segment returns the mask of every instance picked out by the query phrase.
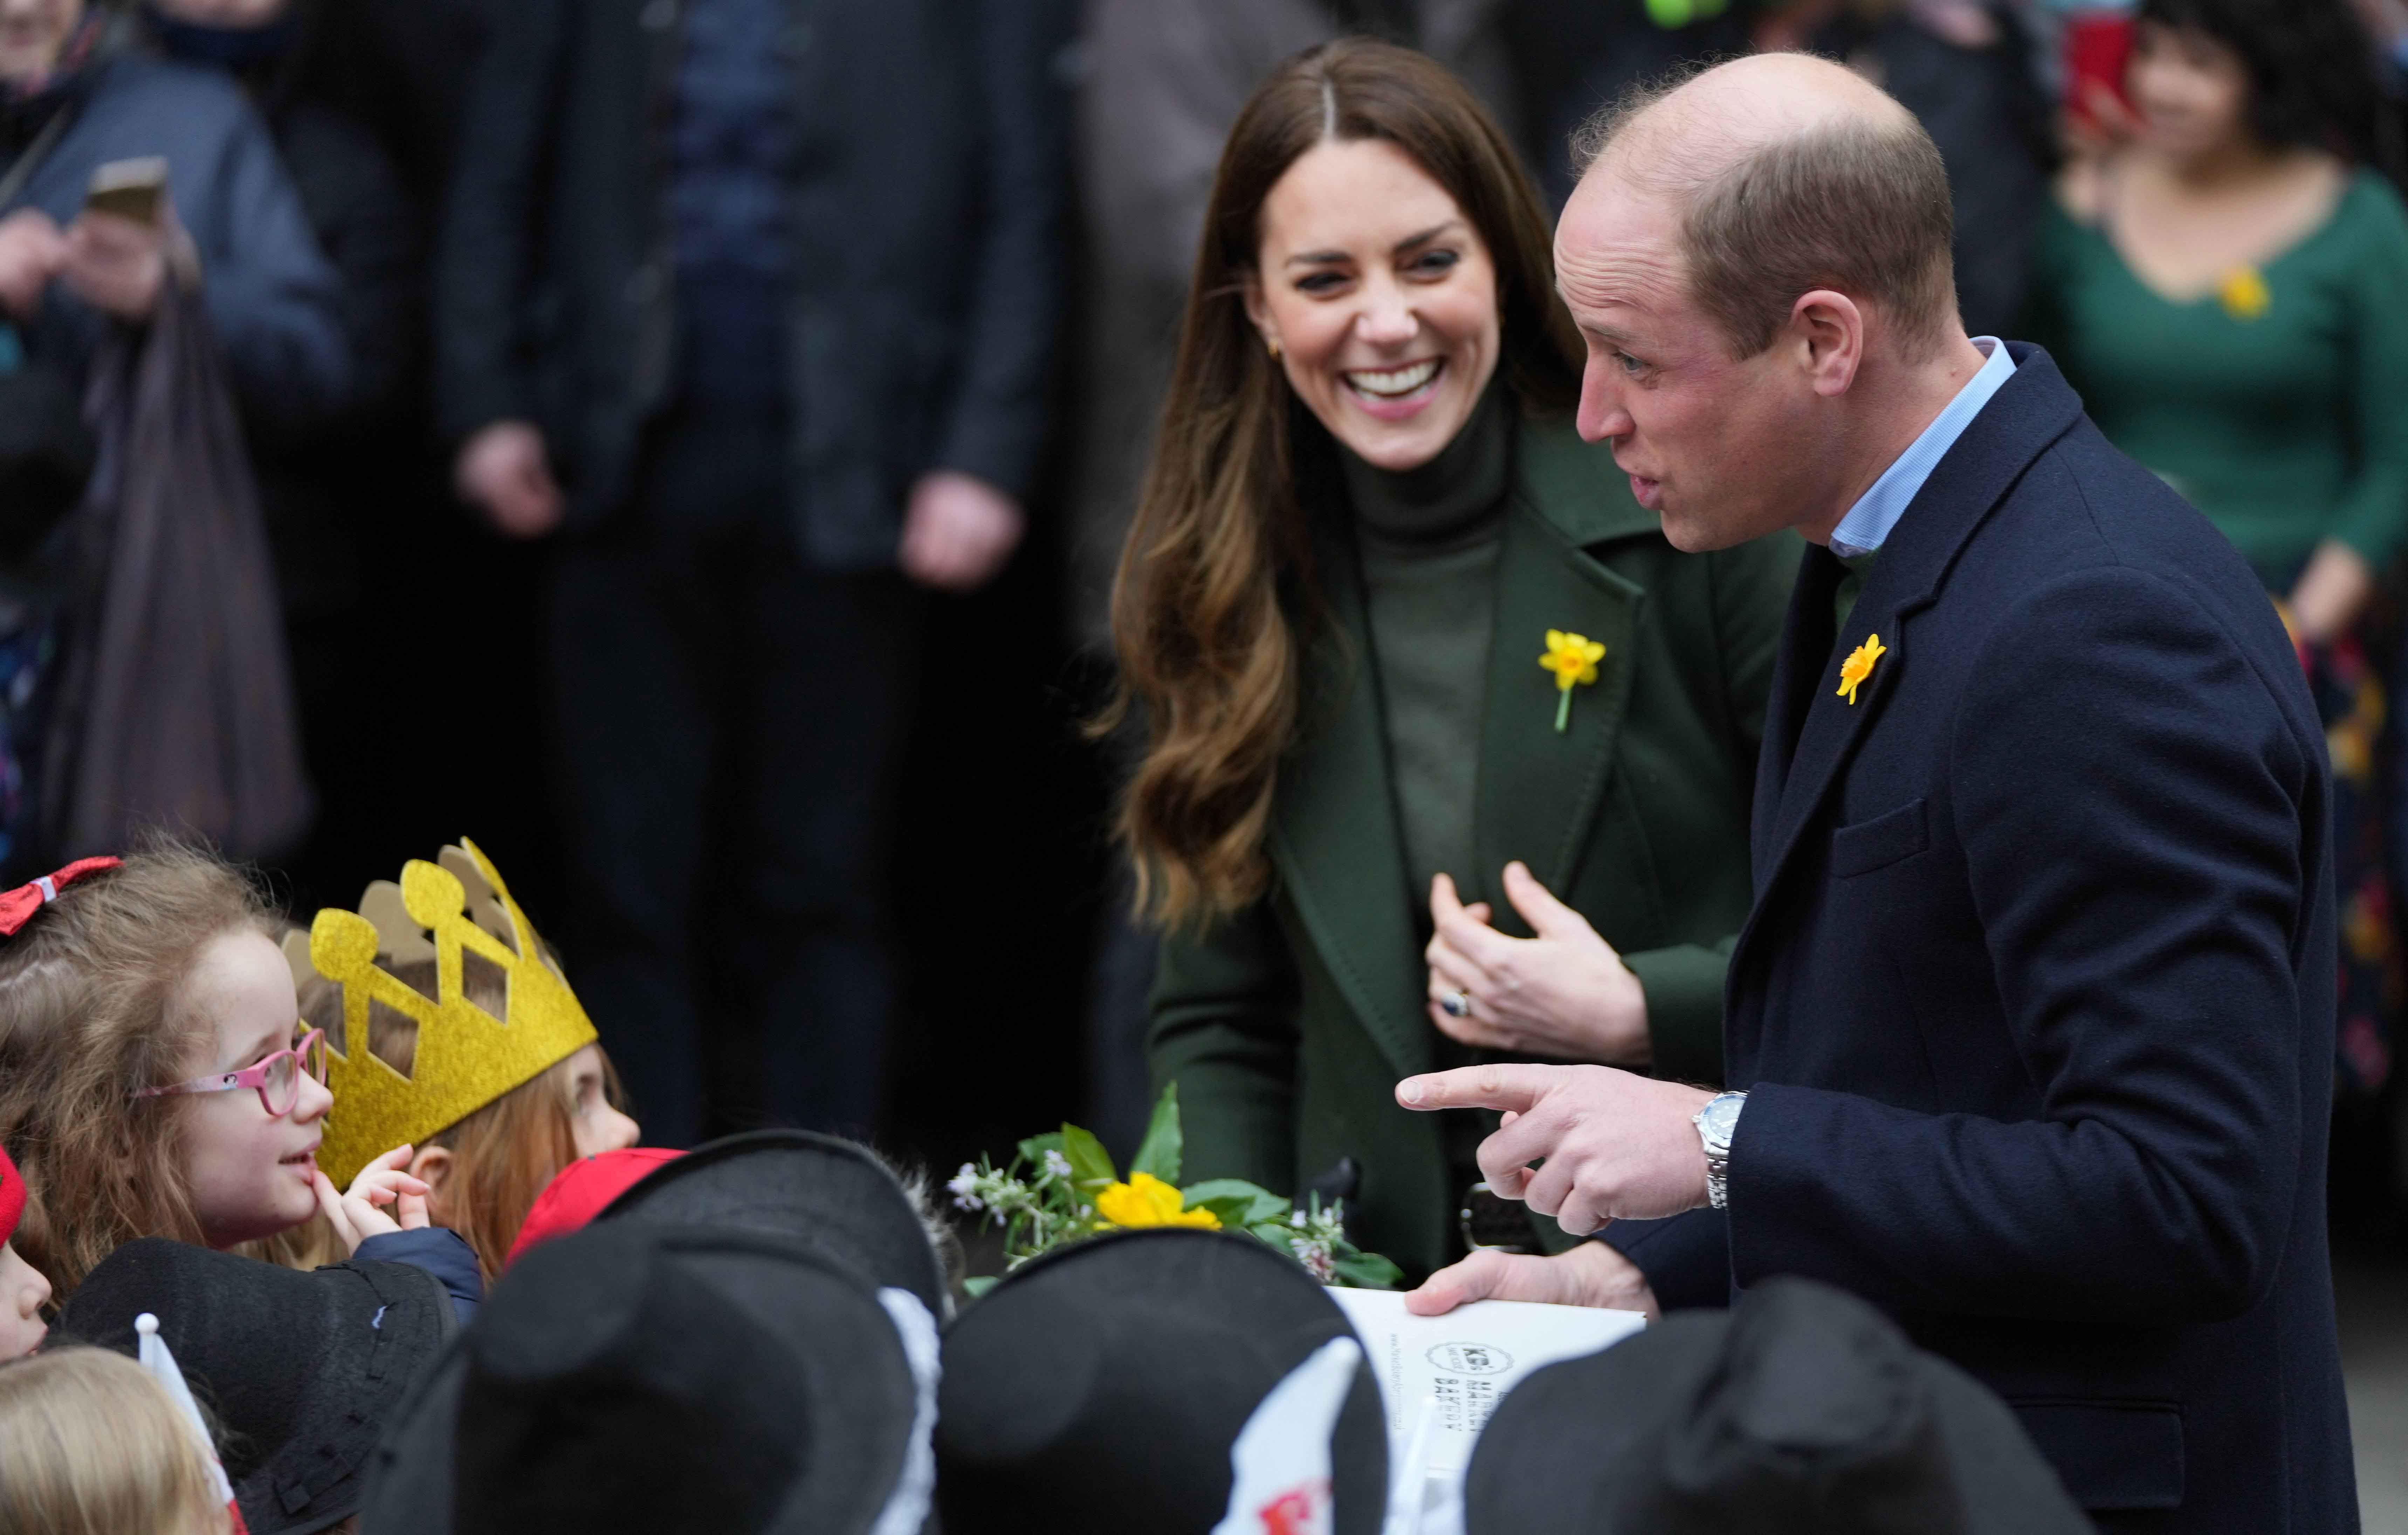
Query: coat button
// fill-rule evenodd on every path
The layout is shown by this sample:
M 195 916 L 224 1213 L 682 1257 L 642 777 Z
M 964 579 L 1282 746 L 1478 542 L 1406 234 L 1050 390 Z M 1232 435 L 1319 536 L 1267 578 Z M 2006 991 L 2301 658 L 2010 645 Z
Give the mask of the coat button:
M 656 32 L 667 31 L 675 23 L 677 17 L 676 0 L 649 0 L 638 15 L 639 24 L 646 30 Z

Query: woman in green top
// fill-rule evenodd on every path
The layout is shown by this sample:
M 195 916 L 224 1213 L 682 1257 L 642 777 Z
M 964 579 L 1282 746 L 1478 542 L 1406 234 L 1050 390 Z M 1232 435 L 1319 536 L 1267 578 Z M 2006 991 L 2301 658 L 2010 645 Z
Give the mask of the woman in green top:
M 1751 789 L 1770 664 L 1798 551 L 1770 544 L 1692 558 L 1673 551 L 1603 449 L 1574 432 L 1581 347 L 1555 296 L 1546 221 L 1500 131 L 1446 72 L 1411 51 L 1354 40 L 1299 56 L 1264 85 L 1231 132 L 1213 192 L 1160 437 L 1114 597 L 1124 689 L 1148 731 L 1121 823 L 1165 939 L 1154 1002 L 1155 1077 L 1179 1085 L 1188 1173 L 1345 1197 L 1358 1241 L 1419 1274 L 1458 1258 L 1483 1115 L 1439 1125 L 1396 1106 L 1398 1078 L 1500 1050 L 1719 1079 L 1724 958 L 1751 902 L 1747 838 Z M 1504 1204 L 1483 1241 L 1528 1248 L 1562 1238 Z
M 2137 116 L 2128 143 L 2070 168 L 2035 250 L 2033 325 L 2111 440 L 2176 486 L 2234 542 L 2284 608 L 2325 711 L 2333 749 L 2344 929 L 2340 1061 L 2344 1082 L 2372 1092 L 2388 1072 L 2387 1016 L 2398 990 L 2372 752 L 2385 698 L 2358 632 L 2378 581 L 2408 538 L 2408 218 L 2389 186 L 2346 156 L 2373 137 L 2372 49 L 2344 0 L 2143 0 L 2127 84 Z

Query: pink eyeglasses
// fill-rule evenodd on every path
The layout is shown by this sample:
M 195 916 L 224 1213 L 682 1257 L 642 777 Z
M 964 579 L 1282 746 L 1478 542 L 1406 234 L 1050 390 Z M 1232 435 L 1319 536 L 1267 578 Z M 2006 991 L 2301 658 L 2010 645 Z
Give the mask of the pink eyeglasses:
M 302 1072 L 306 1070 L 312 1080 L 324 1084 L 327 1071 L 324 1030 L 313 1028 L 307 1030 L 293 1047 L 269 1055 L 256 1064 L 236 1072 L 208 1075 L 172 1085 L 137 1090 L 133 1096 L 139 1099 L 171 1095 L 204 1094 L 248 1088 L 256 1089 L 263 1106 L 270 1117 L 282 1117 L 296 1106 Z

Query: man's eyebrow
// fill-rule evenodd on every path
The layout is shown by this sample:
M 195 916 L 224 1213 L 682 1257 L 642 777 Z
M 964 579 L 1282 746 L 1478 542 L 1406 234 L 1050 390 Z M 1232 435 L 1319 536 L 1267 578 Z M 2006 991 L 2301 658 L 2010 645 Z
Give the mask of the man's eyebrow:
M 1399 240 L 1391 249 L 1391 255 L 1402 254 L 1427 244 L 1460 225 L 1461 220 L 1451 219 L 1440 224 Z M 1296 253 L 1285 260 L 1284 265 L 1322 265 L 1339 263 L 1351 259 L 1348 252 L 1337 249 Z
M 1615 345 L 1627 346 L 1635 339 L 1632 334 L 1610 325 L 1576 320 L 1576 327 L 1581 333 Z

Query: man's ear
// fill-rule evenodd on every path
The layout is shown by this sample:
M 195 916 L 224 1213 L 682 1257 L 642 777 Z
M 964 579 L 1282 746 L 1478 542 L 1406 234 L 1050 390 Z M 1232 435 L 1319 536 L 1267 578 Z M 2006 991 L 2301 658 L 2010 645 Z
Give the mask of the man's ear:
M 1866 340 L 1866 315 L 1853 299 L 1833 290 L 1813 290 L 1799 296 L 1794 305 L 1788 328 L 1815 393 L 1834 399 L 1847 392 L 1864 359 Z
M 429 1218 L 441 1225 L 447 1182 L 454 1169 L 454 1154 L 449 1148 L 429 1144 L 417 1148 L 405 1170 L 411 1175 L 429 1184 Z

